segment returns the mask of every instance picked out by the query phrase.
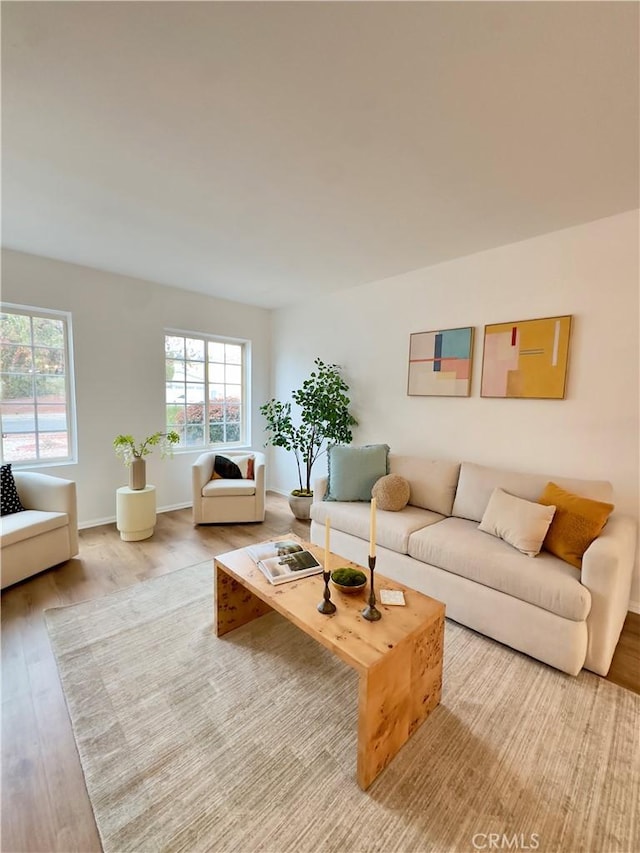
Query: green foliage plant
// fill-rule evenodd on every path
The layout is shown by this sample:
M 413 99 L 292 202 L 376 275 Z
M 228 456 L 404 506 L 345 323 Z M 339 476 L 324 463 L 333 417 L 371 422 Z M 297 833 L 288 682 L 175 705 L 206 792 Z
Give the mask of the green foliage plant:
M 149 436 L 141 442 L 136 442 L 133 436 L 128 434 L 119 434 L 113 441 L 113 445 L 116 455 L 121 458 L 127 467 L 131 465 L 134 459 L 143 458 L 151 453 L 153 449 L 159 449 L 161 458 L 173 455 L 173 444 L 178 444 L 180 440 L 179 434 L 173 430 L 166 433 L 157 432 Z
M 272 399 L 261 406 L 260 411 L 266 420 L 267 444 L 294 452 L 298 473 L 299 489 L 291 491 L 294 496 L 312 496 L 311 477 L 313 465 L 331 443 L 349 444 L 352 440 L 351 427 L 357 425 L 357 421 L 349 411 L 350 400 L 348 395 L 349 387 L 340 374 L 340 367 L 335 364 L 326 364 L 317 357 L 314 361 L 315 368 L 299 389 L 292 392 L 292 400 L 299 408 L 299 423 L 294 425 L 291 402 L 282 402 Z

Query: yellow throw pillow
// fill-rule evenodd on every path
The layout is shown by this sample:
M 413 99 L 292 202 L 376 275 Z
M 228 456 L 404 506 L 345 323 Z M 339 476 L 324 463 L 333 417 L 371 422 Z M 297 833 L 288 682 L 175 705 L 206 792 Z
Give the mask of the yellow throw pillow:
M 588 499 L 574 494 L 563 489 L 550 481 L 545 488 L 538 502 L 546 506 L 555 505 L 556 511 L 543 543 L 543 549 L 581 570 L 583 554 L 600 533 L 614 508 L 613 504 Z

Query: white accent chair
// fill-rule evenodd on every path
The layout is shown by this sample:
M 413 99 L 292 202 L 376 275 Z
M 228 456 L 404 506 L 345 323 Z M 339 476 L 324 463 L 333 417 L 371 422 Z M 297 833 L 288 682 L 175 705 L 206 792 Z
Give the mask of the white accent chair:
M 18 494 L 25 511 L 3 516 L 0 520 L 1 585 L 3 589 L 44 570 L 67 561 L 79 553 L 76 490 L 76 482 L 40 473 L 13 470 L 13 474 Z
M 248 522 L 263 522 L 265 517 L 265 454 L 254 451 L 225 451 L 219 454 L 233 461 L 234 457 L 245 456 L 250 452 L 254 457 L 254 479 L 212 479 L 216 452 L 206 452 L 200 455 L 192 467 L 193 511 L 193 524 Z

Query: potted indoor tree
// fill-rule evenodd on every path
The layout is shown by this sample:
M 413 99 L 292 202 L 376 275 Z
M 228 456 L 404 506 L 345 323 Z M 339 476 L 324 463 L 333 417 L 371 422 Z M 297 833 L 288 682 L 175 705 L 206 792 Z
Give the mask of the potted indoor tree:
M 180 437 L 178 433 L 172 430 L 166 433 L 156 432 L 140 442 L 136 442 L 132 435 L 126 434 L 120 434 L 112 441 L 117 456 L 122 459 L 124 463 L 129 469 L 129 485 L 132 490 L 143 490 L 146 485 L 146 466 L 145 457 L 151 453 L 154 448 L 159 449 L 161 458 L 172 455 L 173 445 L 179 443 Z
M 260 410 L 266 420 L 267 444 L 293 452 L 296 460 L 299 488 L 292 490 L 289 503 L 295 518 L 308 519 L 313 493 L 311 486 L 311 472 L 314 464 L 330 443 L 349 444 L 352 439 L 351 427 L 358 424 L 349 411 L 350 400 L 348 395 L 349 387 L 341 376 L 339 365 L 326 364 L 317 357 L 314 361 L 315 368 L 299 389 L 292 392 L 292 400 L 299 408 L 299 422 L 294 425 L 291 402 L 282 402 L 272 399 L 261 406 Z

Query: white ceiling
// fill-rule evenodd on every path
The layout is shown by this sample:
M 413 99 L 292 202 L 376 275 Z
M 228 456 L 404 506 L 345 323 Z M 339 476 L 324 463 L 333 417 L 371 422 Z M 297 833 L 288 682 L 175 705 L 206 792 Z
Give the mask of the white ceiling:
M 638 2 L 139 2 L 6 2 L 2 4 L 3 244 L 13 248 L 266 307 L 280 307 L 308 296 L 348 287 L 639 207 Z

